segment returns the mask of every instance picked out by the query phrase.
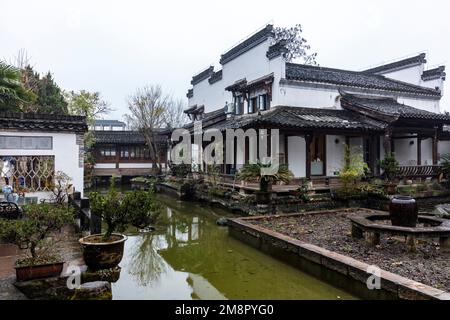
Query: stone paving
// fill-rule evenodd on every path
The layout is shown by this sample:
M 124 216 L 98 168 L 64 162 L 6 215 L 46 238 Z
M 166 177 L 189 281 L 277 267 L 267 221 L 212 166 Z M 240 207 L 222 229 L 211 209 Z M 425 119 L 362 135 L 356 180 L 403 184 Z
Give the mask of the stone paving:
M 15 261 L 24 255 L 24 252 L 16 246 L 7 244 L 0 244 L 0 300 L 19 300 L 28 299 L 14 286 L 15 278 L 15 274 L 14 265 Z M 53 236 L 55 243 L 52 249 L 62 257 L 65 262 L 66 260 L 65 269 L 69 263 L 70 264 L 83 265 L 82 252 L 79 243 L 78 244 L 79 235 L 72 226 L 67 226 L 60 232 L 54 234 Z
M 13 284 L 15 280 L 15 275 L 14 264 L 17 259 L 21 256 L 21 252 L 16 246 L 7 244 L 0 244 L 0 300 L 23 300 L 27 298 L 19 291 L 15 288 Z

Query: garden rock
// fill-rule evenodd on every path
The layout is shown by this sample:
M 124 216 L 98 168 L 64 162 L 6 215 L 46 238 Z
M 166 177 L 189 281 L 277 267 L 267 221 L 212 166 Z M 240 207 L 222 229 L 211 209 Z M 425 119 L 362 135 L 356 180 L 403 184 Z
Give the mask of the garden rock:
M 219 218 L 216 222 L 217 225 L 222 226 L 227 226 L 228 224 L 228 220 L 224 217 L 220 217 L 222 218 Z
M 83 283 L 79 289 L 76 289 L 74 296 L 73 295 L 72 300 L 112 300 L 112 295 L 111 286 L 109 282 L 105 281 L 97 281 L 91 282 Z

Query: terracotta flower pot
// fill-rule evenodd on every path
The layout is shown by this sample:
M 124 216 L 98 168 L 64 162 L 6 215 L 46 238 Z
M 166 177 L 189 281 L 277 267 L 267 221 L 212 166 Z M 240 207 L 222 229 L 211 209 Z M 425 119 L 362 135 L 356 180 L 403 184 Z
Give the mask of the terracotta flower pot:
M 79 241 L 82 246 L 84 260 L 89 269 L 94 270 L 107 269 L 115 267 L 121 262 L 123 256 L 124 244 L 127 239 L 127 236 L 120 234 L 111 234 L 111 240 L 106 242 L 102 240 L 103 234 L 96 234 L 81 238 Z
M 389 207 L 390 217 L 392 225 L 396 226 L 409 227 L 416 227 L 418 216 L 418 207 L 416 202 L 414 198 L 407 196 L 396 196 L 391 199 Z
M 59 276 L 62 272 L 64 263 L 62 262 L 53 263 L 40 265 L 19 267 L 15 267 L 16 273 L 16 277 L 17 281 L 26 281 L 35 279 L 39 279 Z

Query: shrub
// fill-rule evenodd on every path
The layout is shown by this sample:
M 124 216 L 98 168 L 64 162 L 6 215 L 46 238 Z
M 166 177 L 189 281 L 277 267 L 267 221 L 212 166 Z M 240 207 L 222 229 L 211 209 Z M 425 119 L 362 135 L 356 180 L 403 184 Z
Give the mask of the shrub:
M 123 209 L 122 205 L 122 195 L 115 189 L 113 180 L 111 180 L 111 185 L 109 190 L 107 194 L 103 195 L 97 192 L 92 192 L 89 196 L 90 202 L 90 206 L 91 214 L 101 217 L 103 221 L 106 225 L 106 232 L 103 237 L 104 240 L 108 240 L 114 231 L 121 231 L 125 230 L 127 223 L 126 217 L 126 213 Z
M 344 164 L 343 168 L 339 173 L 339 177 L 342 184 L 342 187 L 337 190 L 337 194 L 338 194 L 345 198 L 359 192 L 358 191 L 358 186 L 362 179 L 370 171 L 367 164 L 364 160 L 363 155 L 359 147 L 350 148 L 349 146 L 345 145 L 344 154 L 344 158 L 343 160 Z
M 171 172 L 172 176 L 183 179 L 186 178 L 189 173 L 191 173 L 192 169 L 190 165 L 188 164 L 180 163 L 182 164 L 171 164 L 170 167 Z
M 53 262 L 59 259 L 47 253 L 52 243 L 48 238 L 51 232 L 58 231 L 65 225 L 73 222 L 74 213 L 72 208 L 65 205 L 44 203 L 42 204 L 30 204 L 24 207 L 25 218 L 21 220 L 15 220 L 1 221 L 0 226 L 0 237 L 4 240 L 22 247 L 26 246 L 29 250 L 30 257 L 18 261 L 17 265 L 32 265 L 44 262 Z
M 299 193 L 299 198 L 305 203 L 310 201 L 309 190 L 309 184 L 307 179 L 306 178 L 302 178 L 300 181 L 300 184 L 298 189 L 297 190 Z
M 153 192 L 148 192 L 140 190 L 125 193 L 122 203 L 123 209 L 127 216 L 127 222 L 133 226 L 141 229 L 146 227 L 151 224 L 154 224 L 161 212 L 162 206 L 154 198 Z
M 394 181 L 398 174 L 399 170 L 399 162 L 395 159 L 395 155 L 392 153 L 387 153 L 384 158 L 384 159 L 380 161 L 380 168 L 384 171 L 384 175 L 387 181 L 392 182 Z
M 123 232 L 129 224 L 139 228 L 143 228 L 155 222 L 159 215 L 161 207 L 158 201 L 155 199 L 152 191 L 137 190 L 128 192 L 122 195 L 115 188 L 112 182 L 111 187 L 106 195 L 94 192 L 90 194 L 91 213 L 100 216 L 107 226 L 103 239 L 108 240 L 114 231 Z

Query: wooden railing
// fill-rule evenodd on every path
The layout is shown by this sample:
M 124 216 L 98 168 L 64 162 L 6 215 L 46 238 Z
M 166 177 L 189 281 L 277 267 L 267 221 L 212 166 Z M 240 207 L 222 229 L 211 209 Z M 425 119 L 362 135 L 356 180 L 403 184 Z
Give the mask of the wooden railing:
M 400 166 L 398 176 L 401 178 L 426 178 L 428 177 L 435 178 L 440 176 L 442 172 L 442 166 L 436 165 L 423 165 L 421 166 Z

